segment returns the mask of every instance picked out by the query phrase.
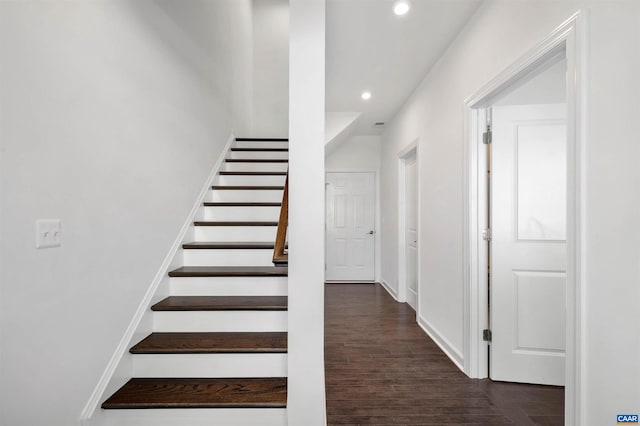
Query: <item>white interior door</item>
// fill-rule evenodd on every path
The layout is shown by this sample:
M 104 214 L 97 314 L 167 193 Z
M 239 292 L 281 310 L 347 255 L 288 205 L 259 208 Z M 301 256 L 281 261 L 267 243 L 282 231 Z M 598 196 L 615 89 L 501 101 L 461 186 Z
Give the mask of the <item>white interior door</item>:
M 373 281 L 375 277 L 374 257 L 375 249 L 375 195 L 375 173 L 363 172 L 361 173 L 327 173 L 326 204 L 326 280 L 339 281 Z
M 405 217 L 406 267 L 407 302 L 415 311 L 417 308 L 417 250 L 417 219 L 418 214 L 417 197 L 417 170 L 416 157 L 415 154 L 405 160 Z
M 567 155 L 566 150 L 566 104 L 493 107 L 493 139 L 491 147 L 492 236 L 491 249 L 490 319 L 492 334 L 490 354 L 490 377 L 495 380 L 555 385 L 564 385 L 565 347 L 566 228 Z

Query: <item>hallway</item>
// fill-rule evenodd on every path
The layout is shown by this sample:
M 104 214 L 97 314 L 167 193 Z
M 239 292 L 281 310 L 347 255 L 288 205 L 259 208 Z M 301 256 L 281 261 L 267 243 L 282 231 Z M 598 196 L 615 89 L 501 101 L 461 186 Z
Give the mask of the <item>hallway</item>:
M 325 288 L 325 346 L 327 414 L 328 425 L 347 424 L 442 425 L 446 424 L 469 425 L 563 425 L 564 388 L 503 383 L 469 379 L 453 364 L 417 325 L 414 312 L 408 305 L 396 303 L 380 284 L 327 284 Z

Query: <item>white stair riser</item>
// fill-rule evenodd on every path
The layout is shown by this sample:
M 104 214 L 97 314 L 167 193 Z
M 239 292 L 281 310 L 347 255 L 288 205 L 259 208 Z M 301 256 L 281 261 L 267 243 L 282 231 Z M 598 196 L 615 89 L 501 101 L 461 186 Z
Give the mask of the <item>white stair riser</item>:
M 276 234 L 276 226 L 195 226 L 195 240 L 198 242 L 231 242 L 235 241 L 240 242 L 274 242 Z
M 288 142 L 286 141 L 266 142 L 268 141 L 236 141 L 234 147 L 239 148 L 288 148 Z
M 184 266 L 273 266 L 273 249 L 187 249 L 183 251 L 183 262 Z
M 229 186 L 244 185 L 253 186 L 257 185 L 284 186 L 286 177 L 282 175 L 217 175 L 214 181 L 214 185 L 231 185 Z
M 231 151 L 227 158 L 240 159 L 288 159 L 288 152 L 284 151 Z
M 265 331 L 280 332 L 287 331 L 287 311 L 155 311 L 153 317 L 155 332 L 261 332 Z
M 170 278 L 170 295 L 179 296 L 193 296 L 197 295 L 208 296 L 287 296 L 288 284 L 287 277 L 178 277 L 176 278 Z
M 226 171 L 275 171 L 286 172 L 288 168 L 288 163 L 254 163 L 238 162 L 240 163 L 233 162 L 229 163 L 225 162 L 224 169 Z
M 230 221 L 268 221 L 277 222 L 279 219 L 280 211 L 280 207 L 253 206 L 247 207 L 237 207 L 216 206 L 212 207 L 204 207 L 204 219 L 207 220 Z
M 283 190 L 217 190 L 213 189 L 207 195 L 207 201 L 216 202 L 282 202 Z
M 287 377 L 287 353 L 269 354 L 250 354 L 242 353 L 240 354 L 138 354 L 133 357 L 133 376 L 141 378 L 168 377 L 203 378 L 267 377 Z
M 267 408 L 233 409 L 150 409 L 128 410 L 106 410 L 104 414 L 107 421 L 100 426 L 181 426 L 185 425 L 192 426 L 210 426 L 214 425 L 229 426 L 287 426 L 287 420 L 286 409 Z

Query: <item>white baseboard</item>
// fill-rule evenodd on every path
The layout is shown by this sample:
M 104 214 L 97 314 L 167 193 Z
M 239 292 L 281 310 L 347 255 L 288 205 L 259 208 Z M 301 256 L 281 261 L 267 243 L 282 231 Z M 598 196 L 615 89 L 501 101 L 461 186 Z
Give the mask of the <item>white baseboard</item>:
M 395 301 L 401 303 L 399 301 L 397 292 L 383 279 L 382 280 L 381 278 L 380 283 L 385 290 L 393 297 Z
M 236 138 L 232 133 L 212 169 L 203 187 L 183 225 L 168 253 L 151 283 L 143 299 L 139 305 L 126 331 L 106 367 L 99 381 L 91 395 L 80 416 L 80 424 L 86 425 L 100 404 L 106 390 L 123 357 L 130 347 L 132 339 L 150 305 L 153 298 L 160 284 L 167 275 L 170 267 L 187 234 L 193 223 L 197 213 L 202 206 L 205 198 L 216 176 L 222 165 L 231 145 Z
M 466 374 L 463 365 L 463 354 L 458 350 L 439 332 L 425 320 L 422 317 L 418 316 L 418 324 L 425 332 L 451 360 L 462 372 Z

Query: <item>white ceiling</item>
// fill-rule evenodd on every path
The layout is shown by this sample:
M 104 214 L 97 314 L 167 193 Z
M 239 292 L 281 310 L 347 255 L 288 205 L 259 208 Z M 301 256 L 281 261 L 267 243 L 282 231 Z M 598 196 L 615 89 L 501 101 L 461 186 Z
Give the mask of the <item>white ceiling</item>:
M 385 122 L 392 118 L 399 108 L 427 73 L 478 7 L 482 0 L 411 0 L 411 10 L 404 16 L 393 15 L 392 6 L 395 0 L 327 0 L 326 31 L 326 110 L 330 112 L 362 112 L 353 134 L 378 134 L 381 130 L 373 128 L 374 122 Z M 362 101 L 360 94 L 367 89 L 373 94 L 369 101 Z

